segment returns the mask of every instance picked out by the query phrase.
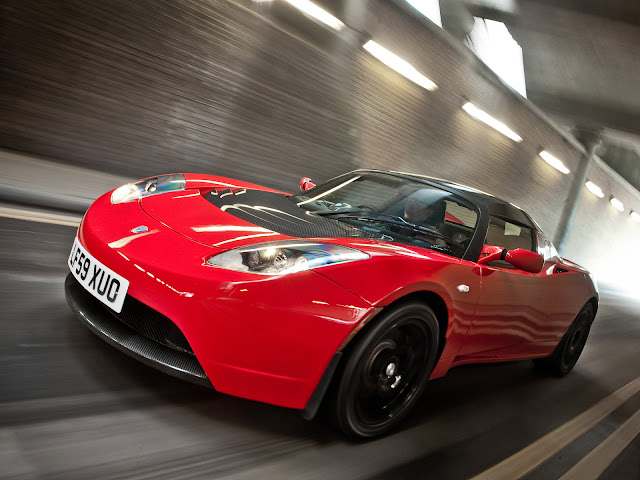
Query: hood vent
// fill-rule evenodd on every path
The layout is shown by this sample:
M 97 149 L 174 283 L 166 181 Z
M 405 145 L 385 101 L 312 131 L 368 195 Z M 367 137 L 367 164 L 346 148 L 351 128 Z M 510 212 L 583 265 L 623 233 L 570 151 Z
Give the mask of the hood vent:
M 302 238 L 330 237 L 367 238 L 376 239 L 380 238 L 380 234 L 355 227 L 346 223 L 331 219 L 308 214 L 306 210 L 299 207 L 285 195 L 276 193 L 254 190 L 247 190 L 243 189 L 237 191 L 227 190 L 211 193 L 205 197 L 209 202 L 226 213 L 253 224 L 288 236 Z

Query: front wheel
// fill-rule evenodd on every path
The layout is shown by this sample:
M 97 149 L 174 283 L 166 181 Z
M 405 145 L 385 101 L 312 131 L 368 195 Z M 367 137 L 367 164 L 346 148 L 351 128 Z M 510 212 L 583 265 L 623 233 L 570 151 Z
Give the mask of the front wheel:
M 388 311 L 359 338 L 348 354 L 338 376 L 333 395 L 331 408 L 334 422 L 346 434 L 351 437 L 370 438 L 384 434 L 396 426 L 409 412 L 419 397 L 435 364 L 438 349 L 439 327 L 435 314 L 429 307 L 421 303 L 413 302 L 401 305 Z
M 594 316 L 593 312 L 593 308 L 591 304 L 586 304 L 575 319 L 550 357 L 534 360 L 536 365 L 545 369 L 551 373 L 560 377 L 565 375 L 571 371 L 575 365 L 586 343 L 587 339 Z

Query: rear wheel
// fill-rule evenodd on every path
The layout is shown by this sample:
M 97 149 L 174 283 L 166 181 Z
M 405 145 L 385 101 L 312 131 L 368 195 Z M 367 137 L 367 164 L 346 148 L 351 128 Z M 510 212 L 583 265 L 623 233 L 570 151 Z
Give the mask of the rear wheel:
M 372 327 L 367 330 L 348 353 L 335 385 L 332 403 L 333 420 L 344 433 L 352 437 L 368 438 L 384 434 L 396 426 L 409 412 L 422 392 L 435 363 L 438 348 L 439 328 L 435 314 L 427 305 L 411 302 L 397 307 L 383 314 Z
M 594 316 L 593 312 L 593 308 L 591 304 L 587 304 L 583 308 L 567 331 L 551 356 L 546 358 L 533 360 L 535 364 L 545 369 L 556 376 L 564 376 L 572 370 L 576 363 L 586 343 L 587 339 Z

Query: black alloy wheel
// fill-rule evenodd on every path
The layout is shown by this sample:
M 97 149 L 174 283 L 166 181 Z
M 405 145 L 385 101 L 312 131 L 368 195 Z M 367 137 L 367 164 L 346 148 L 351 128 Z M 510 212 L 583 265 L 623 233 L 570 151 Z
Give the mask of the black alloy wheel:
M 577 362 L 585 346 L 594 316 L 592 304 L 585 305 L 567 331 L 551 356 L 546 358 L 535 360 L 536 365 L 543 367 L 556 376 L 562 377 L 571 371 Z
M 381 314 L 349 351 L 338 375 L 332 402 L 333 420 L 344 433 L 351 437 L 370 438 L 386 433 L 397 425 L 409 412 L 424 389 L 429 375 L 434 367 L 438 349 L 439 328 L 435 313 L 425 304 L 412 302 L 401 305 Z

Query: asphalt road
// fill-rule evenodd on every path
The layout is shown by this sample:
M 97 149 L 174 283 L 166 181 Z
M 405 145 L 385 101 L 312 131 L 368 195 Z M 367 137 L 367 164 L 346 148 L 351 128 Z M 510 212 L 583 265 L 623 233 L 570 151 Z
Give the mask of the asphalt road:
M 531 362 L 457 368 L 431 384 L 416 411 L 397 433 L 373 442 L 349 442 L 321 420 L 306 422 L 294 411 L 233 398 L 174 379 L 134 361 L 93 336 L 72 314 L 64 301 L 63 284 L 66 273 L 66 259 L 75 234 L 74 227 L 0 218 L 0 366 L 0 477 L 9 478 L 85 479 L 90 478 L 174 479 L 179 478 L 394 478 L 467 479 L 481 473 L 574 419 L 640 376 L 640 303 L 604 295 L 588 344 L 574 371 L 564 379 L 550 378 L 534 369 Z M 640 394 L 635 393 L 602 419 L 523 476 L 527 479 L 557 479 L 610 437 L 640 409 Z M 640 479 L 640 437 L 635 436 L 607 465 L 601 479 Z

